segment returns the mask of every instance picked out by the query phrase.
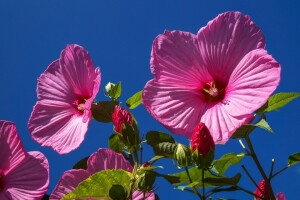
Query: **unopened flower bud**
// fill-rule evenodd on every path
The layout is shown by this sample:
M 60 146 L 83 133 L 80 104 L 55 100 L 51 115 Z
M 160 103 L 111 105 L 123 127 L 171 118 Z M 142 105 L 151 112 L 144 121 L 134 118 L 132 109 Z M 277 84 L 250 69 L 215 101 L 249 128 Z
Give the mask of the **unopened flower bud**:
M 200 122 L 194 129 L 191 141 L 191 146 L 192 152 L 194 152 L 198 149 L 198 153 L 204 156 L 205 156 L 209 153 L 210 149 L 212 151 L 214 151 L 215 147 L 215 144 L 213 139 L 208 129 L 205 125 L 204 123 Z
M 266 183 L 264 179 L 258 183 L 258 187 L 260 188 L 256 188 L 255 192 L 253 193 L 256 195 L 262 198 L 255 197 L 255 200 L 270 199 L 270 193 Z
M 131 114 L 126 110 L 117 105 L 116 104 L 114 111 L 112 115 L 112 121 L 114 125 L 115 129 L 116 132 L 122 134 L 122 130 L 124 123 L 128 124 L 132 124 L 133 120 Z
M 178 144 L 174 152 L 174 157 L 177 162 L 180 168 L 181 167 L 186 167 L 190 165 L 191 163 L 192 158 L 191 157 L 191 153 L 190 149 L 185 146 L 186 145 Z

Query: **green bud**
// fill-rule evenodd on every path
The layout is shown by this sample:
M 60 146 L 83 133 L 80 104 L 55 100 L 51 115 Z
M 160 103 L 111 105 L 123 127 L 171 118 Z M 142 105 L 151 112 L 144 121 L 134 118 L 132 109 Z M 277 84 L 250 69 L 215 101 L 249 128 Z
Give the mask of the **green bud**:
M 175 151 L 174 152 L 174 158 L 177 162 L 178 163 L 178 167 L 186 167 L 190 165 L 191 165 L 191 159 L 192 161 L 191 154 L 191 150 L 184 145 L 182 144 L 178 144 Z
M 137 186 L 140 191 L 145 192 L 152 190 L 154 182 L 155 182 L 156 176 L 150 171 L 144 171 L 144 173 L 138 176 L 137 181 Z
M 119 185 L 112 185 L 112 186 L 109 191 L 109 197 L 114 200 L 122 200 L 127 199 L 127 193 L 124 188 L 123 186 Z

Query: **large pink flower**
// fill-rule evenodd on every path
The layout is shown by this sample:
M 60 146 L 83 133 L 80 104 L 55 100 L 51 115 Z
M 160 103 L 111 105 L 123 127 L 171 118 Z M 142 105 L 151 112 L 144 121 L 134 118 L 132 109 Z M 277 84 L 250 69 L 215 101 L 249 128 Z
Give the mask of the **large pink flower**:
M 80 169 L 78 170 L 75 169 L 67 171 L 63 174 L 60 180 L 54 189 L 50 197 L 50 200 L 60 200 L 62 197 L 71 192 L 77 187 L 79 183 L 86 179 L 91 175 L 95 173 L 103 170 L 114 169 L 122 169 L 131 172 L 133 169 L 129 162 L 125 160 L 122 154 L 117 153 L 110 149 L 99 149 L 98 151 L 92 154 L 89 158 L 87 162 L 87 170 Z M 133 200 L 143 200 L 143 193 L 136 190 L 133 194 Z M 154 200 L 155 196 L 153 192 L 147 192 L 146 195 L 146 200 Z M 89 198 L 92 199 L 94 198 Z
M 143 92 L 143 102 L 147 110 L 151 113 L 153 117 L 173 132 L 191 137 L 193 130 L 199 121 L 206 124 L 216 143 L 225 143 L 232 135 L 238 127 L 252 119 L 252 113 L 264 104 L 279 84 L 280 76 L 280 66 L 265 49 L 265 40 L 263 34 L 250 18 L 238 12 L 226 12 L 218 16 L 204 27 L 195 35 L 191 33 L 179 31 L 166 31 L 155 39 L 153 43 L 150 65 L 154 78 L 147 83 Z
M 31 200 L 41 199 L 46 192 L 48 188 L 49 182 L 49 167 L 48 162 L 46 158 L 42 153 L 33 151 L 27 153 L 24 148 L 18 135 L 15 125 L 11 122 L 1 120 L 0 123 L 0 200 L 22 199 Z
M 91 105 L 99 90 L 100 82 L 100 68 L 94 69 L 94 64 L 86 50 L 77 45 L 68 45 L 62 52 L 60 58 L 51 63 L 43 74 L 38 78 L 37 91 L 38 100 L 34 108 L 28 123 L 28 127 L 33 139 L 43 146 L 50 146 L 57 152 L 61 154 L 65 154 L 77 148 L 83 141 L 92 117 L 91 110 Z

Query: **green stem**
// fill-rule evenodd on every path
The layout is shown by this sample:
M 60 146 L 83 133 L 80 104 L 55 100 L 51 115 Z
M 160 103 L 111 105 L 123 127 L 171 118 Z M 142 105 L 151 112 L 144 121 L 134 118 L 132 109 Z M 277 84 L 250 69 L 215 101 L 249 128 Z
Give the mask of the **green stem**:
M 261 197 L 257 195 L 252 192 L 237 185 L 235 186 L 233 186 L 240 190 L 244 192 L 249 194 L 258 198 L 259 198 Z
M 245 172 L 252 182 L 256 187 L 257 188 L 259 189 L 261 193 L 263 193 L 262 189 L 259 187 L 253 178 L 248 171 L 244 165 L 242 165 L 242 168 Z
M 245 139 L 250 150 L 252 159 L 253 159 L 257 167 L 266 183 L 268 189 L 270 194 L 271 194 L 271 200 L 275 200 L 274 192 L 273 191 L 272 187 L 270 183 L 270 181 L 266 175 L 266 174 L 263 169 L 259 161 L 255 152 L 249 136 L 248 135 Z
M 285 167 L 274 174 L 270 177 L 270 179 L 274 178 L 276 176 L 290 167 L 287 166 Z
M 201 200 L 206 200 L 202 198 L 202 197 L 196 188 L 193 186 L 192 188 L 194 192 Z M 185 167 L 185 170 L 189 180 L 192 185 L 193 182 L 191 178 L 187 167 Z
M 204 196 L 202 196 L 204 200 L 206 199 L 205 190 L 204 177 L 204 172 L 205 172 L 203 168 L 202 171 L 202 195 Z

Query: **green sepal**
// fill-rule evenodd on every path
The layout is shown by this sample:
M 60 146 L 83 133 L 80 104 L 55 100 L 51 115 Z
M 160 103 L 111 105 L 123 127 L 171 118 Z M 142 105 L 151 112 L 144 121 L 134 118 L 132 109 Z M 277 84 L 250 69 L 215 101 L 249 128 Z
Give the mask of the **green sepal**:
M 63 200 L 80 199 L 88 198 L 89 197 L 98 198 L 102 197 L 103 198 L 110 199 L 109 194 L 110 189 L 114 185 L 118 185 L 122 186 L 127 194 L 130 194 L 130 187 L 131 183 L 132 175 L 131 173 L 121 169 L 116 170 L 112 169 L 113 170 L 104 170 L 96 173 L 80 183 L 72 192 L 66 195 L 61 199 Z
M 115 105 L 118 105 L 118 102 L 106 101 L 100 101 L 100 102 L 92 104 L 91 109 L 93 118 L 98 121 L 101 122 L 105 123 L 112 122 L 112 115 L 114 111 L 115 107 Z
M 134 94 L 134 95 L 127 99 L 126 104 L 129 109 L 133 109 L 140 105 L 142 102 L 142 90 L 138 92 Z
M 198 151 L 199 150 L 195 150 L 192 154 L 193 161 L 198 168 L 205 169 L 206 169 L 210 168 L 214 159 L 214 150 L 210 149 L 208 153 L 205 155 L 200 154 Z
M 123 141 L 119 138 L 123 136 L 118 135 L 120 134 L 114 133 L 116 134 L 112 134 L 109 138 L 108 143 L 108 147 L 116 152 L 120 153 L 124 151 L 123 150 L 124 146 L 125 146 L 123 142 Z
M 222 156 L 222 157 L 217 160 L 214 161 L 214 168 L 218 173 L 219 176 L 222 176 L 227 170 L 230 166 L 240 163 L 242 159 L 245 155 L 244 153 L 237 154 L 235 153 L 229 153 Z
M 300 93 L 287 93 L 281 92 L 283 93 L 278 93 L 270 97 L 266 103 L 254 113 L 260 114 L 268 112 L 275 110 L 277 110 L 282 107 L 289 103 L 291 101 L 298 97 L 300 97 Z
M 137 129 L 137 126 L 134 126 L 134 122 L 133 125 L 127 124 L 125 123 L 123 126 L 122 130 L 122 134 L 120 135 L 124 144 L 127 148 L 130 154 L 131 153 L 137 151 L 139 147 L 140 142 L 139 137 L 139 133 Z

